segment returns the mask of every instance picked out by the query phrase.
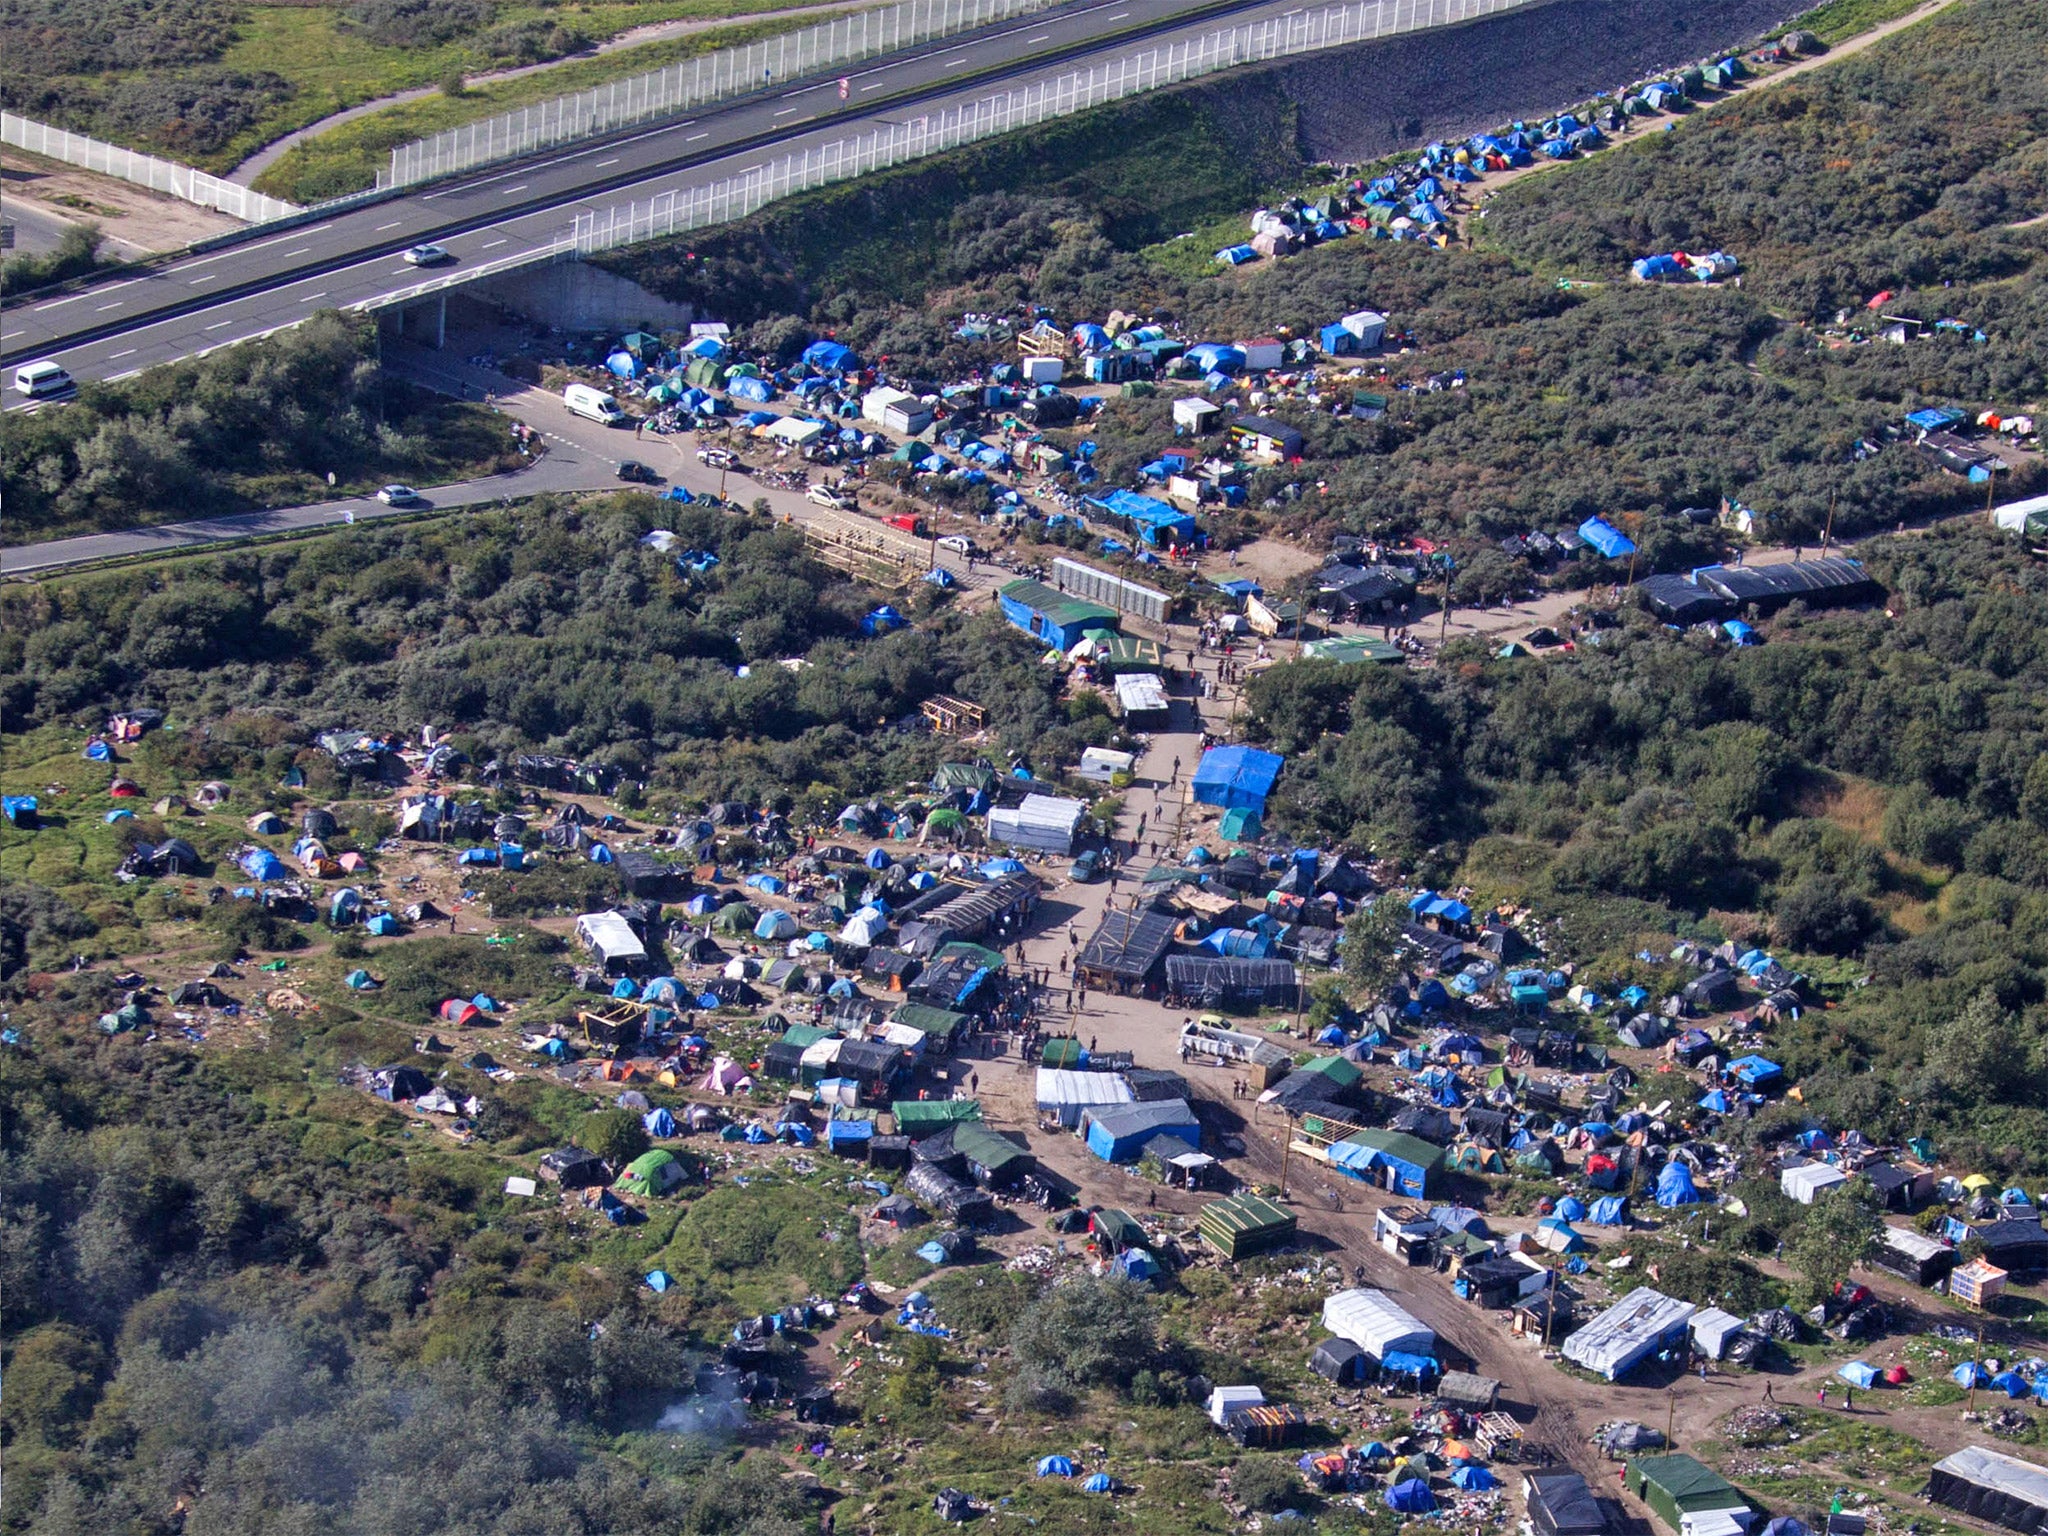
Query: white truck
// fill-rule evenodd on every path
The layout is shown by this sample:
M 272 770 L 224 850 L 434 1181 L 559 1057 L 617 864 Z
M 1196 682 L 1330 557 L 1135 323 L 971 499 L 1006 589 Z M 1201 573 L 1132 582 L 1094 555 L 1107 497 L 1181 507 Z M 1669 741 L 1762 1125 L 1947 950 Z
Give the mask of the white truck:
M 608 426 L 621 423 L 628 418 L 614 397 L 592 386 L 572 383 L 565 387 L 562 397 L 565 405 L 573 414 Z

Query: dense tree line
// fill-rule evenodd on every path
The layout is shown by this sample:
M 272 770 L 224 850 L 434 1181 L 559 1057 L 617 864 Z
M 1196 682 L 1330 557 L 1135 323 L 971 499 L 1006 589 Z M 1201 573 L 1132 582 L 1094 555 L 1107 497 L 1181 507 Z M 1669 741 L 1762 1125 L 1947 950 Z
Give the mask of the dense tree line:
M 626 494 L 577 503 L 544 498 L 524 508 L 397 528 L 364 526 L 311 542 L 8 592 L 0 601 L 0 654 L 6 657 L 9 730 L 60 721 L 92 722 L 110 708 L 151 701 L 192 722 L 284 714 L 298 732 L 211 730 L 203 753 L 224 754 L 218 773 L 261 763 L 274 780 L 316 729 L 452 729 L 477 760 L 537 747 L 610 760 L 663 784 L 710 794 L 879 793 L 928 773 L 942 746 L 924 733 L 888 730 L 937 690 L 983 701 L 1002 746 L 1048 768 L 1069 761 L 1113 728 L 1105 713 L 1060 704 L 1057 677 L 1037 663 L 1038 646 L 989 615 L 966 621 L 936 609 L 933 624 L 867 639 L 859 624 L 880 597 L 807 557 L 800 532 L 762 520 Z M 657 522 L 677 534 L 680 549 L 718 557 L 700 574 L 639 541 Z
M 2038 1167 L 2048 1127 L 2035 1085 L 2048 1078 L 2048 663 L 2048 573 L 2004 541 L 1976 527 L 1871 545 L 1867 559 L 1890 590 L 1889 613 L 1781 616 L 1767 646 L 1732 652 L 1664 631 L 1644 618 L 1565 659 L 1444 666 L 1426 674 L 1297 662 L 1268 671 L 1247 689 L 1257 733 L 1290 756 L 1275 811 L 1295 831 L 1389 854 L 1432 880 L 1470 880 L 1487 896 L 1525 897 L 1562 918 L 1573 948 L 1628 971 L 1646 936 L 1700 933 L 1778 947 L 1793 965 L 1833 981 L 1872 979 L 1772 1035 L 1815 1106 L 1894 1132 L 1917 1123 L 2001 1167 Z M 1860 793 L 1880 807 L 1861 820 L 1839 808 Z

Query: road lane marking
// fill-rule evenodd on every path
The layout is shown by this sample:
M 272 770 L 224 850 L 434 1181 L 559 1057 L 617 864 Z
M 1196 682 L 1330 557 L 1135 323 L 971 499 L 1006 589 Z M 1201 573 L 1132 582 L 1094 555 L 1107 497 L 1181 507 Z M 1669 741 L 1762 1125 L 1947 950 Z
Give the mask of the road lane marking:
M 527 190 L 527 184 L 520 184 L 510 188 L 503 189 L 500 194 L 502 196 L 509 196 Z
M 708 137 L 709 133 L 705 132 L 689 136 L 685 141 L 693 143 Z
M 795 113 L 799 109 L 794 107 L 789 107 L 777 111 L 774 116 L 778 118 Z
M 190 280 L 188 285 L 195 286 L 209 281 L 216 280 L 219 274 L 208 273 Z
M 291 252 L 283 253 L 279 259 L 289 259 L 306 254 L 310 253 L 310 248 L 301 248 Z
M 37 313 L 42 312 L 73 303 L 87 295 L 79 294 L 71 297 L 49 302 L 35 307 Z
M 953 68 L 968 62 L 967 57 L 963 56 L 962 57 L 947 61 L 942 66 L 942 68 Z
M 302 297 L 298 302 L 303 303 L 310 303 L 327 296 L 327 291 L 323 291 Z
M 209 332 L 231 325 L 235 322 L 231 319 L 227 319 L 202 328 L 206 331 Z
M 118 360 L 134 354 L 138 349 L 132 347 L 110 355 L 108 359 L 110 361 Z
M 602 169 L 619 163 L 620 157 L 614 157 L 607 160 L 597 162 L 594 168 Z
M 861 92 L 864 93 L 882 88 L 887 83 L 878 81 L 861 87 Z
M 1026 46 L 1033 46 L 1050 40 L 1050 34 L 1040 34 L 1042 35 L 1026 39 Z
M 110 383 L 123 381 L 138 376 L 140 369 L 131 369 L 110 377 L 105 381 Z
M 384 232 L 399 227 L 405 221 L 399 220 L 378 226 L 374 232 Z
M 10 332 L 0 333 L 0 341 L 14 339 L 27 333 L 20 330 Z
M 480 248 L 483 250 L 489 250 L 508 243 L 509 237 L 486 243 Z
M 125 301 L 113 301 L 115 302 L 100 306 L 96 309 L 95 313 L 103 313 L 121 307 Z

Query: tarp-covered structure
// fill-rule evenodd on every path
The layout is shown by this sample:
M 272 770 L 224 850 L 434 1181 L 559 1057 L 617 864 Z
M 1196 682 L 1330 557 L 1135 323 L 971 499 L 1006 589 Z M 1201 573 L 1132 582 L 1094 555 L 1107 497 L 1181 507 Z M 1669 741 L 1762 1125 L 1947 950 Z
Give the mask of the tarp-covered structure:
M 1681 1530 L 1685 1516 L 1747 1507 L 1742 1495 L 1719 1475 L 1689 1455 L 1680 1454 L 1637 1458 L 1628 1464 L 1625 1479 L 1627 1490 L 1640 1498 L 1674 1531 Z
M 1633 1291 L 1568 1338 L 1563 1345 L 1563 1356 L 1574 1363 L 1613 1382 L 1650 1356 L 1686 1337 L 1691 1317 L 1697 1309 L 1693 1303 L 1666 1296 L 1647 1286 Z
M 1083 1110 L 1132 1103 L 1133 1095 L 1128 1082 L 1118 1074 L 1058 1068 L 1039 1067 L 1037 1071 L 1036 1106 L 1040 1115 L 1056 1120 L 1066 1129 L 1078 1128 Z
M 1298 1228 L 1296 1214 L 1261 1196 L 1244 1194 L 1213 1201 L 1203 1208 L 1199 1221 L 1200 1236 L 1226 1258 L 1234 1260 L 1266 1252 L 1292 1241 Z
M 1609 1524 L 1602 1506 L 1581 1474 L 1567 1470 L 1543 1470 L 1524 1473 L 1523 1489 L 1531 1525 L 1538 1536 L 1604 1536 Z
M 1934 1465 L 1925 1495 L 1932 1501 L 1954 1508 L 1976 1519 L 2033 1536 L 2048 1529 L 2048 1468 L 1985 1447 L 1965 1447 Z
M 1355 1343 L 1378 1362 L 1393 1352 L 1433 1357 L 1437 1335 L 1383 1292 L 1375 1290 L 1354 1288 L 1337 1292 L 1325 1300 L 1321 1323 L 1328 1332 Z
M 1284 764 L 1282 756 L 1243 745 L 1212 747 L 1199 761 L 1193 779 L 1193 797 L 1196 802 L 1224 809 L 1246 809 L 1263 813 L 1267 796 L 1271 793 Z

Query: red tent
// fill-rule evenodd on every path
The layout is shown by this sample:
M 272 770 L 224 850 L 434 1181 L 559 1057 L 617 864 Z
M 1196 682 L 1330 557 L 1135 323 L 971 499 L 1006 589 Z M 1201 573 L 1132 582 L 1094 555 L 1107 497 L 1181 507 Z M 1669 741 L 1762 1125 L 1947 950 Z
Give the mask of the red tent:
M 443 1002 L 438 1009 L 440 1019 L 459 1025 L 468 1025 L 483 1019 L 484 1015 L 473 1003 L 465 999 L 455 998 Z

